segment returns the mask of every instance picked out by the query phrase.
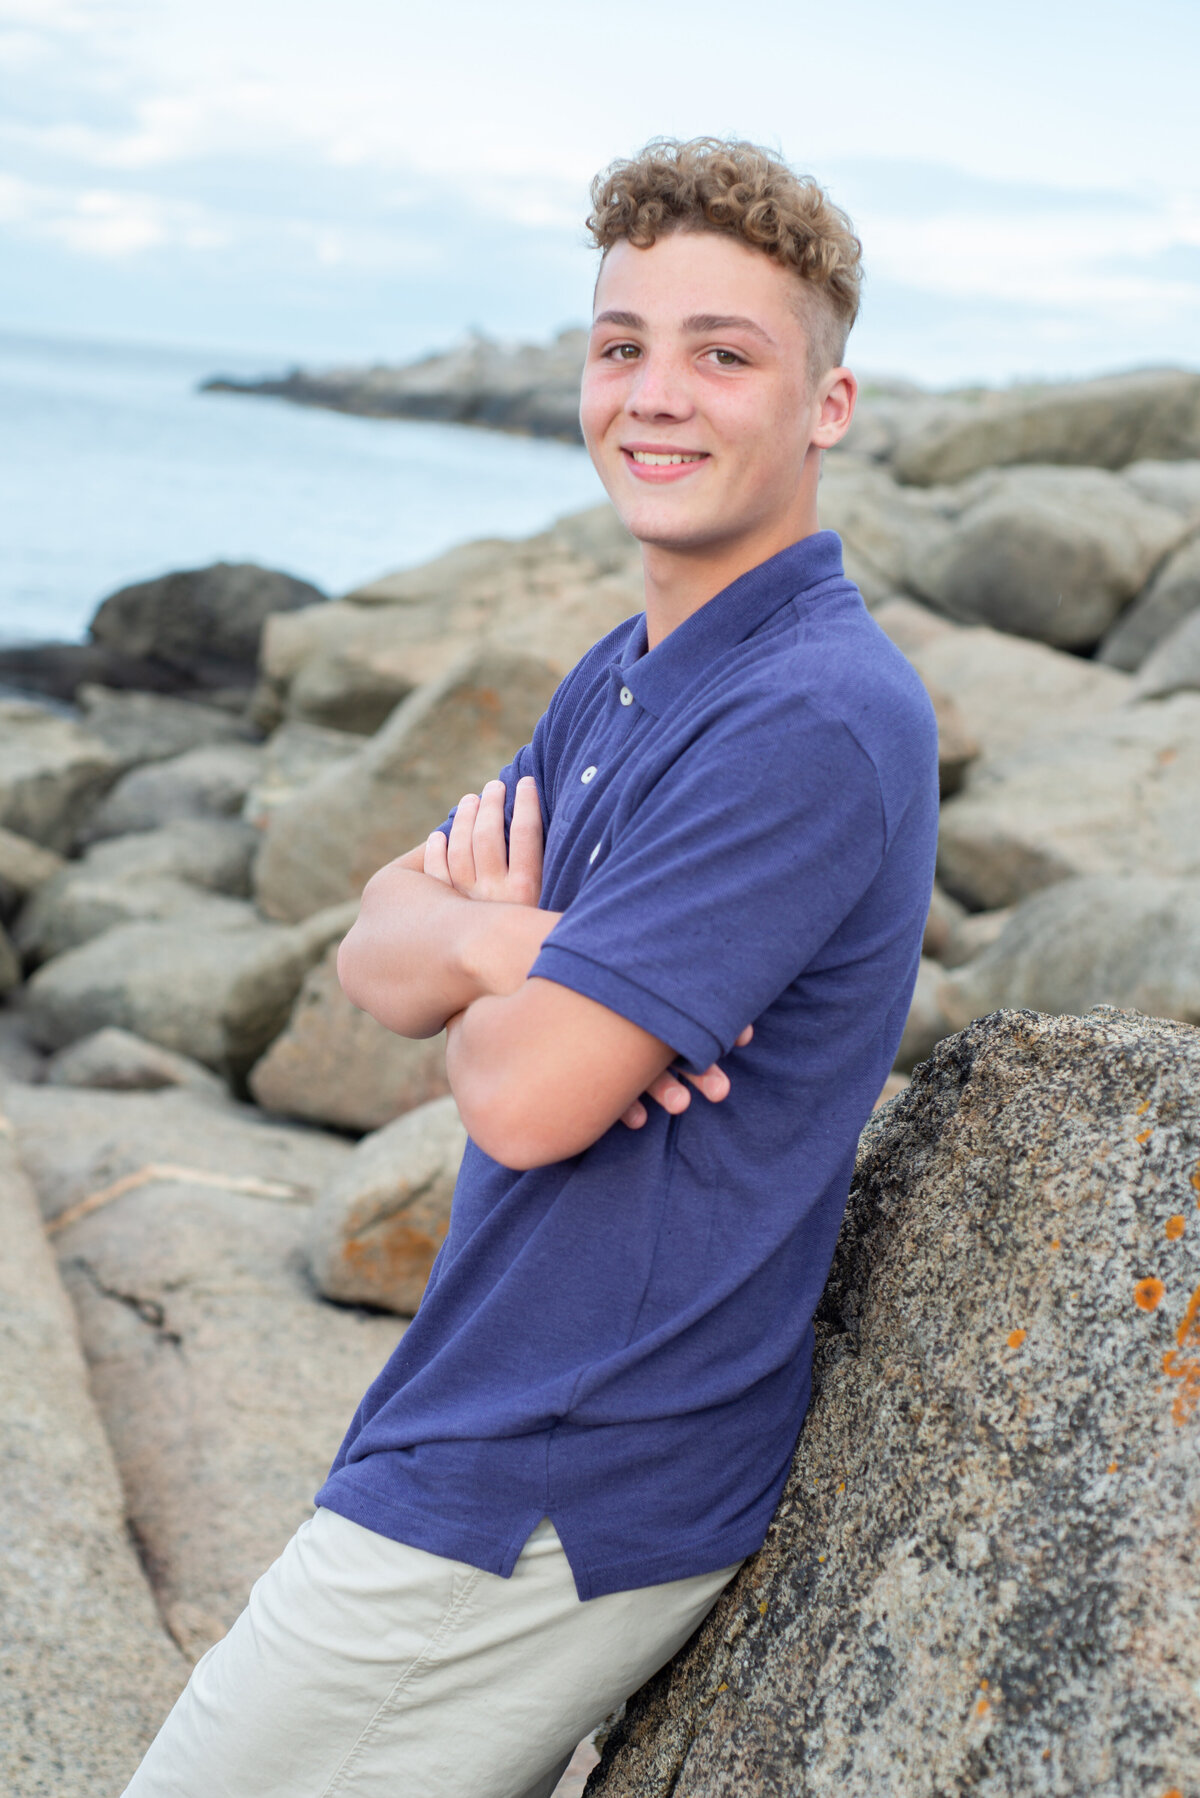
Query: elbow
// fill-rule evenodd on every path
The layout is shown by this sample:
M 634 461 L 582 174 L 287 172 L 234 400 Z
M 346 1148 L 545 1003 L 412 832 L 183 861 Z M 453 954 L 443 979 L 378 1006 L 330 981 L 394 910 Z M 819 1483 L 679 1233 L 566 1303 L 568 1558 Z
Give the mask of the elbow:
M 477 1146 L 494 1161 L 514 1171 L 524 1172 L 572 1158 L 590 1145 L 579 1139 L 546 1107 L 503 1090 L 485 1095 L 463 1093 L 455 1088 L 454 1094 L 465 1129 Z

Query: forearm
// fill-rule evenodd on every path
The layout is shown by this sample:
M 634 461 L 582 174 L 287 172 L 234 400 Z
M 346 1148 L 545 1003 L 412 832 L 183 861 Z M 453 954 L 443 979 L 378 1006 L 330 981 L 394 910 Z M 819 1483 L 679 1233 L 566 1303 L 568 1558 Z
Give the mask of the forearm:
M 360 917 L 343 943 L 338 958 L 339 979 L 352 1002 L 399 1035 L 421 1038 L 436 1035 L 450 1017 L 485 995 L 514 992 L 524 981 L 544 939 L 560 915 L 527 906 L 468 899 L 442 883 L 410 867 L 393 864 L 374 876 L 364 893 Z

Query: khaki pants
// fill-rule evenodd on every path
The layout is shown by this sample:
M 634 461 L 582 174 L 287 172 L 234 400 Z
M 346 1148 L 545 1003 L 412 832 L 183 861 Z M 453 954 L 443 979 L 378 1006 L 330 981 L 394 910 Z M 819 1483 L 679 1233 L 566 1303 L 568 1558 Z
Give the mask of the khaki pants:
M 225 1638 L 204 1655 L 127 1790 L 126 1798 L 478 1798 L 549 1798 L 578 1743 L 674 1653 L 706 1614 L 737 1568 L 580 1602 L 558 1536 L 547 1519 L 533 1532 L 509 1580 L 387 1538 L 320 1508 L 254 1586 L 247 1607 Z

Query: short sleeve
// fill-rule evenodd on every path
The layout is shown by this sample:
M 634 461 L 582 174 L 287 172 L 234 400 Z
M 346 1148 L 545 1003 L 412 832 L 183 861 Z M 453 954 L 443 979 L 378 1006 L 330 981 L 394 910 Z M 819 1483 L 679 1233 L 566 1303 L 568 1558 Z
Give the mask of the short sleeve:
M 642 796 L 544 944 L 530 972 L 589 996 L 665 1041 L 696 1072 L 728 1052 L 743 1028 L 761 1015 L 806 967 L 857 904 L 879 871 L 885 846 L 885 823 L 878 771 L 847 725 L 809 700 L 793 695 L 749 714 L 737 707 L 697 735 Z

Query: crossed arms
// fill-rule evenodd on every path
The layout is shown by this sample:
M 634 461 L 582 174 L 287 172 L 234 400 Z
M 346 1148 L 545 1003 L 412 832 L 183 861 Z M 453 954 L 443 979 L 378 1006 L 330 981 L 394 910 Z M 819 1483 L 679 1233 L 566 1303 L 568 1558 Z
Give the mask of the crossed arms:
M 554 982 L 528 976 L 543 941 L 563 914 L 539 909 L 543 848 L 540 804 L 532 777 L 518 782 L 507 847 L 504 828 L 505 786 L 497 779 L 460 802 L 448 841 L 441 832 L 375 874 L 365 889 L 359 918 L 339 950 L 338 976 L 350 1000 L 397 1034 L 421 1039 L 447 1029 L 446 1065 L 450 1085 L 469 1135 L 492 1158 L 513 1169 L 534 1168 L 579 1154 L 619 1121 L 638 1129 L 648 1118 L 644 1098 L 678 1114 L 691 1102 L 690 1086 L 668 1071 L 676 1053 L 667 1044 L 601 1004 Z M 715 1066 L 685 1080 L 707 1100 L 717 1102 L 729 1092 L 729 1076 Z

